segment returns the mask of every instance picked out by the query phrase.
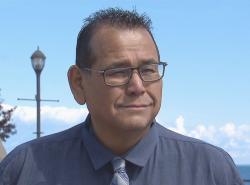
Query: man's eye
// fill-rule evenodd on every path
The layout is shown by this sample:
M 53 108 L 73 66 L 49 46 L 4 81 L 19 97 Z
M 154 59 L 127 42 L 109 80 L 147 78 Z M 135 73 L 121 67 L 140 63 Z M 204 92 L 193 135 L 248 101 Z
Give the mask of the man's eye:
M 127 70 L 121 69 L 113 69 L 115 70 L 110 70 L 106 71 L 106 75 L 112 77 L 123 77 L 127 76 L 128 72 L 127 74 Z
M 144 74 L 152 74 L 157 72 L 157 69 L 155 68 L 145 68 L 140 71 Z

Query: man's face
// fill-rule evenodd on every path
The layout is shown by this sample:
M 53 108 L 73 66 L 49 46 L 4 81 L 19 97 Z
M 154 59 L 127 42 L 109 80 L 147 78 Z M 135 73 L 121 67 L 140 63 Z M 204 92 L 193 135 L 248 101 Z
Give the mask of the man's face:
M 99 129 L 113 131 L 143 131 L 147 130 L 160 109 L 161 98 L 162 94 L 162 82 L 161 80 L 154 82 L 143 82 L 136 71 L 135 69 L 128 84 L 116 87 L 111 87 L 104 84 L 103 75 L 92 71 L 90 74 L 83 72 L 84 78 L 82 85 L 84 89 L 84 94 L 87 106 L 91 115 L 93 125 Z M 91 69 L 101 70 L 120 67 L 137 67 L 152 61 L 159 62 L 156 48 L 150 34 L 144 29 L 139 28 L 130 30 L 128 29 L 119 29 L 106 26 L 102 26 L 94 35 L 90 44 L 95 60 Z

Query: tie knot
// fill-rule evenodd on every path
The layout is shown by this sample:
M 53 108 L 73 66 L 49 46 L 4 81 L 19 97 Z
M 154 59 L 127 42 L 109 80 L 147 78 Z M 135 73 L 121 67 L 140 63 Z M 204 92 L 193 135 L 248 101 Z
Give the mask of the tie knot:
M 129 178 L 126 172 L 125 165 L 125 160 L 119 157 L 115 157 L 111 162 L 113 167 L 114 173 L 114 177 L 113 175 L 112 181 L 110 185 L 129 185 Z
M 125 160 L 119 157 L 115 157 L 111 162 L 114 170 L 114 172 L 121 171 L 125 171 Z

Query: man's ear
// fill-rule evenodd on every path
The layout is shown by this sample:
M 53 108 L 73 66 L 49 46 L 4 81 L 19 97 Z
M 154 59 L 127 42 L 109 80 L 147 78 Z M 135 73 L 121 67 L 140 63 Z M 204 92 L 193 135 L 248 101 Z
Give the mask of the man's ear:
M 85 96 L 83 84 L 83 77 L 80 70 L 76 65 L 72 65 L 69 69 L 67 74 L 68 78 L 69 86 L 70 84 L 71 91 L 73 95 L 75 100 L 76 100 L 78 104 L 82 105 L 85 104 Z

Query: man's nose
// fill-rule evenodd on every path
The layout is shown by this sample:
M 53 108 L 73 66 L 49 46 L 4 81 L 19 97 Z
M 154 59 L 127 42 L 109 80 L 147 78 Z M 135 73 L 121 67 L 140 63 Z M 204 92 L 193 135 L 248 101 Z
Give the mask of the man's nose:
M 132 71 L 131 77 L 128 84 L 127 85 L 127 93 L 130 95 L 140 95 L 144 93 L 145 92 L 145 88 L 142 80 L 140 77 L 140 75 L 138 71 L 138 69 L 137 71 L 136 69 Z

